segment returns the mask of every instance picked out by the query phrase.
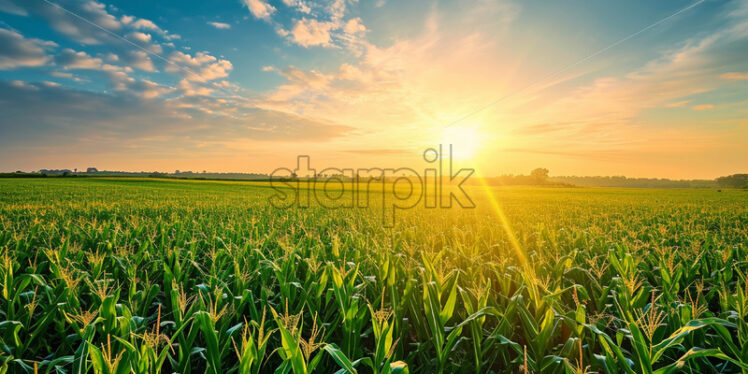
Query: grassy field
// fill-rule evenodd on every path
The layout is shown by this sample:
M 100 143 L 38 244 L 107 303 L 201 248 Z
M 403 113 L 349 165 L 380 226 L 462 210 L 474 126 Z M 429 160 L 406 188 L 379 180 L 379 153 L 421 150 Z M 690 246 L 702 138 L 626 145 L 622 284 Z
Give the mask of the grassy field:
M 748 195 L 745 191 L 687 190 L 646 190 L 513 187 L 469 190 L 477 209 L 413 209 L 398 211 L 395 227 L 383 227 L 376 203 L 367 209 L 273 208 L 267 201 L 275 192 L 263 183 L 87 178 L 49 178 L 45 179 L 0 179 L 0 372 L 137 373 L 331 373 L 584 373 L 748 373 Z

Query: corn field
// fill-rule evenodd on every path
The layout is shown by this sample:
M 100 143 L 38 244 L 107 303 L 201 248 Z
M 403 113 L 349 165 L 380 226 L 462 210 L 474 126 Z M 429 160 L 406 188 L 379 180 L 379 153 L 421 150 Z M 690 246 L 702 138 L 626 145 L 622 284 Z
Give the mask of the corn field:
M 368 209 L 274 208 L 267 201 L 274 191 L 262 183 L 84 178 L 48 178 L 36 180 L 0 179 L 0 373 L 481 373 L 748 373 L 748 193 L 743 191 L 501 187 L 470 190 L 476 209 L 399 209 L 395 227 L 383 227 L 375 203 Z

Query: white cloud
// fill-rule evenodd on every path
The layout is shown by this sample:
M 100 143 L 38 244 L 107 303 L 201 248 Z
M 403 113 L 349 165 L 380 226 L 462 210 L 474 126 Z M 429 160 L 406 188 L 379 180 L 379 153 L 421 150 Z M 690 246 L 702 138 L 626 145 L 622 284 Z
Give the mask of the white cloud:
M 244 3 L 255 17 L 259 19 L 269 19 L 276 9 L 268 3 L 262 0 L 243 0 Z
M 146 52 L 140 50 L 136 50 L 128 53 L 126 57 L 126 63 L 138 69 L 149 72 L 154 72 L 156 70 L 150 57 Z
M 85 10 L 88 15 L 93 18 L 93 22 L 102 27 L 107 29 L 116 30 L 121 28 L 121 23 L 112 15 L 107 12 L 104 4 L 94 1 L 88 1 L 83 4 L 82 9 Z
M 139 19 L 133 23 L 131 27 L 138 29 L 152 30 L 153 31 L 162 32 L 162 30 L 153 22 L 149 20 L 145 19 Z
M 173 92 L 176 88 L 161 85 L 146 79 L 139 81 L 130 87 L 133 92 L 139 97 L 143 99 L 152 99 L 157 98 L 166 94 Z
M 223 59 L 218 59 L 213 56 L 203 52 L 199 52 L 193 56 L 189 54 L 177 51 L 171 55 L 169 59 L 172 63 L 167 66 L 166 70 L 170 72 L 181 72 L 185 79 L 193 81 L 203 82 L 226 77 L 233 68 L 233 66 L 230 61 Z
M 36 39 L 28 39 L 17 32 L 0 28 L 0 70 L 5 70 L 14 69 L 20 67 L 31 67 L 44 65 L 49 61 L 49 57 L 46 52 L 47 49 L 56 45 L 55 43 Z
M 359 16 L 345 20 L 348 4 L 355 4 L 358 0 L 332 0 L 324 2 L 318 2 L 299 0 L 283 0 L 283 4 L 287 6 L 292 10 L 301 14 L 301 18 L 293 18 L 290 25 L 284 22 L 275 23 L 276 33 L 294 43 L 306 47 L 316 46 L 348 48 L 359 58 L 362 53 L 362 44 L 365 34 L 368 30 Z
M 346 0 L 333 0 L 328 7 L 328 11 L 333 21 L 337 22 L 338 20 L 342 19 L 345 13 L 346 9 Z
M 35 13 L 39 14 L 47 20 L 52 28 L 61 33 L 83 44 L 100 44 L 104 41 L 113 38 L 108 33 L 98 28 L 71 15 L 64 10 L 41 2 L 35 2 L 28 5 Z M 98 26 L 106 30 L 118 32 L 122 27 L 122 23 L 112 15 L 108 13 L 104 4 L 94 1 L 87 1 L 70 6 L 70 11 Z
M 324 74 L 313 70 L 303 70 L 291 66 L 281 71 L 280 74 L 289 80 L 289 82 L 303 86 L 317 89 L 327 87 L 329 82 L 333 77 Z
M 149 34 L 135 31 L 128 34 L 127 37 L 129 39 L 143 44 L 150 43 L 152 38 L 153 37 Z
M 345 33 L 352 35 L 366 32 L 367 30 L 362 21 L 361 18 L 354 18 L 347 21 L 343 29 Z
M 312 19 L 304 18 L 296 22 L 289 34 L 294 42 L 304 47 L 317 46 L 330 46 L 331 38 L 330 32 L 334 28 L 335 24 L 332 22 L 323 22 Z
M 110 51 L 102 52 L 102 56 L 106 56 L 107 61 L 114 62 L 120 59 L 142 70 L 155 71 L 148 57 L 139 52 L 135 54 L 131 53 L 133 49 L 131 45 L 122 41 L 122 35 L 128 40 L 137 44 L 151 53 L 162 54 L 165 45 L 173 47 L 173 42 L 159 43 L 157 39 L 173 40 L 178 39 L 179 35 L 171 34 L 157 26 L 153 21 L 129 15 L 112 15 L 119 10 L 114 7 L 109 7 L 97 1 L 91 0 L 63 1 L 65 8 L 51 6 L 40 0 L 17 1 L 18 6 L 23 8 L 27 13 L 46 20 L 52 29 L 66 36 L 71 40 L 86 45 L 96 45 L 103 44 L 108 47 Z
M 129 26 L 137 30 L 148 30 L 154 32 L 168 40 L 174 40 L 179 39 L 182 37 L 177 34 L 173 34 L 161 28 L 153 22 L 147 19 L 140 18 L 131 24 Z M 129 20 L 132 21 L 132 19 Z
M 119 91 L 128 91 L 129 87 L 137 81 L 129 75 L 119 67 L 111 65 L 106 64 L 102 67 L 102 71 L 106 73 L 114 90 Z
M 59 54 L 55 56 L 55 60 L 56 64 L 61 66 L 66 69 L 77 69 L 98 70 L 102 68 L 103 64 L 102 59 L 92 57 L 83 51 L 77 52 L 74 50 L 67 48 L 62 50 Z
M 231 25 L 227 23 L 217 22 L 209 22 L 207 23 L 217 29 L 230 29 L 231 27 Z
M 213 90 L 207 87 L 196 84 L 187 79 L 184 79 L 179 82 L 178 88 L 183 91 L 181 92 L 186 96 L 207 96 L 211 94 Z
M 100 72 L 108 78 L 111 85 L 115 91 L 128 92 L 140 97 L 149 98 L 159 96 L 167 91 L 165 88 L 153 86 L 152 84 L 137 80 L 128 74 L 133 72 L 132 67 L 149 72 L 156 71 L 148 55 L 142 51 L 130 51 L 122 56 L 124 60 L 129 66 L 120 66 L 104 63 L 102 59 L 97 57 L 93 57 L 82 51 L 77 51 L 67 48 L 55 55 L 54 60 L 57 65 L 65 69 L 76 70 L 88 70 Z M 80 81 L 80 79 L 74 77 L 69 73 L 61 73 L 57 72 L 52 74 L 53 76 L 70 78 L 76 81 Z
M 305 14 L 309 14 L 311 13 L 311 9 L 307 3 L 302 0 L 283 0 L 284 5 L 294 8 L 298 11 Z

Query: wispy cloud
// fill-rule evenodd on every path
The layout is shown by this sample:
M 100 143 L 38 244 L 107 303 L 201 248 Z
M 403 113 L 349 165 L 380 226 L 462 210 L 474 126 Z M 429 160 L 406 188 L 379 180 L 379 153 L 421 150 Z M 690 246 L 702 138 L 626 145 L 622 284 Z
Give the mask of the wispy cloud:
M 696 105 L 692 107 L 693 110 L 700 111 L 708 110 L 717 108 L 716 107 L 716 106 L 712 104 L 699 104 L 701 105 Z
M 23 16 L 28 16 L 28 12 L 22 7 L 15 4 L 10 0 L 0 0 L 0 11 L 16 15 Z
M 231 27 L 231 25 L 227 23 L 219 22 L 208 22 L 209 25 L 212 26 L 217 29 L 230 29 Z
M 730 72 L 720 75 L 720 78 L 730 80 L 748 80 L 748 72 L 740 73 L 742 72 Z

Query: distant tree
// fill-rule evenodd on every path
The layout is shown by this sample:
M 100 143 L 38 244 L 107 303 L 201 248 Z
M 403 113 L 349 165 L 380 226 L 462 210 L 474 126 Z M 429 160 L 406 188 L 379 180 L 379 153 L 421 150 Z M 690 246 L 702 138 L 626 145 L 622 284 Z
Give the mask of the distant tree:
M 88 167 L 86 171 L 86 173 L 97 173 L 98 171 L 98 169 L 94 167 Z
M 748 184 L 748 174 L 734 174 L 732 175 L 720 177 L 716 179 L 717 184 L 721 187 L 734 188 L 745 188 Z
M 544 184 L 546 183 L 548 178 L 549 170 L 545 168 L 537 168 L 533 170 L 532 170 L 530 174 L 530 176 L 534 179 L 537 184 Z
M 178 169 L 176 169 L 174 173 L 175 174 L 180 174 L 180 170 Z

